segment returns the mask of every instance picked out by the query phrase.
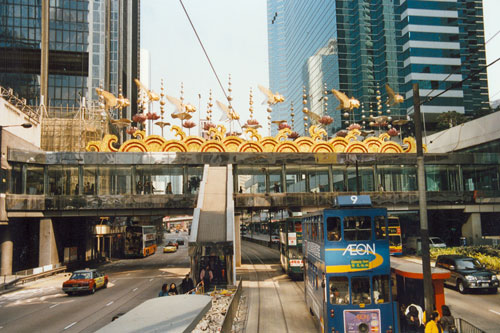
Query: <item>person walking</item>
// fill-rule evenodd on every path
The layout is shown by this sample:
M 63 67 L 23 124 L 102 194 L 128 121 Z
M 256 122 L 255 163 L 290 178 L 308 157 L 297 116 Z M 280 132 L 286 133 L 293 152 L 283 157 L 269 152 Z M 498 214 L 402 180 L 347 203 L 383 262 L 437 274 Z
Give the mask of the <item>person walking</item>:
M 191 279 L 189 274 L 186 274 L 185 278 L 182 280 L 181 285 L 181 292 L 184 293 L 184 294 L 189 292 L 194 289 L 194 284 L 192 279 Z
M 169 295 L 167 290 L 168 286 L 168 284 L 164 283 L 162 286 L 162 288 L 158 296 L 160 297 L 167 296 Z
M 168 291 L 169 296 L 178 295 L 178 293 L 175 283 L 171 283 L 170 287 Z
M 422 308 L 419 305 L 415 304 L 410 304 L 406 309 L 404 313 L 405 315 L 407 326 L 409 332 L 419 332 L 424 329 L 423 328 L 424 323 L 423 312 Z
M 455 321 L 448 306 L 446 305 L 442 305 L 442 316 L 439 321 L 439 323 L 443 329 L 443 333 L 457 333 L 457 329 L 455 325 Z
M 442 333 L 442 330 L 440 325 L 438 321 L 439 317 L 439 313 L 437 312 L 433 312 L 430 316 L 428 321 L 425 327 L 425 333 Z
M 209 267 L 211 266 L 207 264 L 206 267 L 201 270 L 200 275 L 200 281 L 201 279 L 204 283 L 204 288 L 205 292 L 206 292 L 210 290 L 210 286 L 213 279 L 213 273 L 211 268 Z

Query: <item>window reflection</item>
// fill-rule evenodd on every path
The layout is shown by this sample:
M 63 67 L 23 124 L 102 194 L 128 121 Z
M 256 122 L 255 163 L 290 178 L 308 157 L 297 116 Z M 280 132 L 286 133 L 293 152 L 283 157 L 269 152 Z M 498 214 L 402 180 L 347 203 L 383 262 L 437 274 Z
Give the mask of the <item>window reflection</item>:
M 27 194 L 38 195 L 43 194 L 44 174 L 44 167 L 37 165 L 27 165 L 27 171 L 26 188 Z

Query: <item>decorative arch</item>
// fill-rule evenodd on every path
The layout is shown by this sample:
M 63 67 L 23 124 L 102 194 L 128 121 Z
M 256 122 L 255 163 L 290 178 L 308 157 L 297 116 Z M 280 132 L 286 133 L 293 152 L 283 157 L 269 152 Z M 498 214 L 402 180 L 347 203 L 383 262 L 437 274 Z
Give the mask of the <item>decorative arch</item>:
M 144 142 L 145 141 L 135 139 L 131 139 L 122 144 L 119 150 L 121 152 L 147 152 L 148 148 Z
M 222 144 L 224 145 L 227 152 L 237 152 L 239 147 L 243 141 L 241 138 L 234 136 L 230 136 L 223 139 Z
M 382 144 L 379 150 L 380 153 L 402 153 L 403 151 L 402 147 L 398 144 L 392 141 L 387 141 Z
M 173 139 L 175 140 L 167 140 L 161 148 L 162 153 L 163 152 L 187 152 L 188 150 L 186 145 L 184 142 L 180 141 Z
M 376 137 L 367 137 L 363 142 L 367 147 L 369 152 L 371 153 L 375 153 L 380 151 L 379 150 L 382 145 L 382 143 L 380 139 Z
M 203 152 L 224 152 L 226 151 L 224 145 L 220 142 L 222 141 L 213 140 L 209 140 L 205 142 L 204 142 L 200 148 L 200 151 Z
M 349 143 L 345 138 L 341 137 L 335 137 L 328 142 L 332 147 L 334 151 L 334 152 L 341 153 L 345 152 L 347 147 Z
M 144 141 L 148 149 L 148 151 L 153 152 L 160 152 L 162 148 L 166 141 L 162 136 L 156 135 L 152 135 L 147 137 Z
M 300 152 L 297 146 L 292 143 L 293 142 L 287 141 L 283 141 L 285 142 L 280 142 L 276 147 L 275 145 L 273 152 L 291 152 L 296 153 Z
M 317 142 L 311 147 L 310 151 L 316 153 L 329 153 L 334 152 L 334 150 L 332 146 L 326 142 Z
M 192 152 L 196 152 L 200 151 L 200 149 L 205 140 L 197 136 L 188 136 L 184 141 L 187 147 L 187 151 Z
M 277 146 L 278 142 L 274 137 L 264 137 L 260 142 L 264 148 L 264 152 L 273 152 L 275 147 Z
M 310 152 L 311 150 L 311 148 L 315 143 L 313 139 L 309 137 L 301 137 L 292 142 L 294 143 L 293 144 L 297 146 L 298 150 L 301 152 Z
M 237 152 L 264 152 L 264 148 L 260 143 L 256 142 L 248 141 L 246 141 L 239 145 Z
M 367 147 L 362 142 L 357 141 L 349 143 L 345 150 L 346 153 L 367 153 L 369 152 Z

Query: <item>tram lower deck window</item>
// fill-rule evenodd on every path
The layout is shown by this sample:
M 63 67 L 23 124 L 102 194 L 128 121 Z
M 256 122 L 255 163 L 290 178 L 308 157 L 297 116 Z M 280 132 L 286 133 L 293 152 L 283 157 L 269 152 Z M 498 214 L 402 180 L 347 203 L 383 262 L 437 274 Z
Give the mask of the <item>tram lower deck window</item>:
M 351 282 L 352 304 L 372 304 L 371 300 L 370 281 L 369 277 L 351 277 Z
M 347 277 L 330 277 L 329 281 L 330 299 L 330 304 L 349 304 L 349 282 Z

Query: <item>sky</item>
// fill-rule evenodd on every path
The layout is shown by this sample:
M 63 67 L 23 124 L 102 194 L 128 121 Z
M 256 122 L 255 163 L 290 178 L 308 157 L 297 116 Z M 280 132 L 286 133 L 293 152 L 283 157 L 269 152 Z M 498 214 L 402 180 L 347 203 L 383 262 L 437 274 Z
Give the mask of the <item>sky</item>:
M 268 86 L 267 9 L 265 0 L 183 0 L 184 5 L 226 92 L 230 75 L 234 110 L 240 114 L 242 125 L 249 117 L 249 90 L 253 88 L 254 116 L 264 128 L 259 132 L 264 135 L 268 135 L 266 105 L 262 104 L 266 97 L 258 90 L 257 85 Z M 141 48 L 149 50 L 151 71 L 150 78 L 152 90 L 159 93 L 162 78 L 166 94 L 179 98 L 183 82 L 184 102 L 190 103 L 200 109 L 202 118 L 206 117 L 209 89 L 213 94 L 213 122 L 218 123 L 221 113 L 216 105 L 215 99 L 225 103 L 226 99 L 222 90 L 199 43 L 180 2 L 176 0 L 142 0 L 141 5 Z M 486 42 L 500 30 L 500 21 L 497 16 L 500 11 L 500 0 L 483 0 Z M 488 68 L 489 93 L 492 100 L 500 99 L 500 61 Z M 486 44 L 487 60 L 488 64 L 500 57 L 500 33 Z M 174 107 L 167 101 L 165 115 L 174 113 Z M 173 124 L 180 125 L 180 121 L 172 119 L 169 115 L 165 119 Z M 161 107 L 157 103 L 152 110 L 159 113 Z M 191 130 L 191 134 L 197 134 L 198 126 Z M 192 120 L 198 122 L 199 111 Z

